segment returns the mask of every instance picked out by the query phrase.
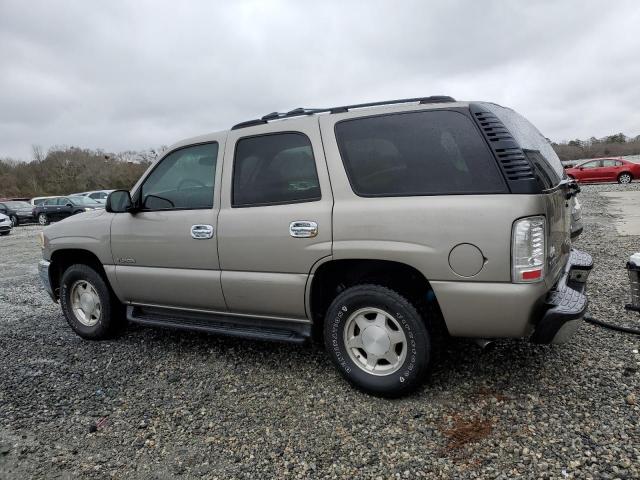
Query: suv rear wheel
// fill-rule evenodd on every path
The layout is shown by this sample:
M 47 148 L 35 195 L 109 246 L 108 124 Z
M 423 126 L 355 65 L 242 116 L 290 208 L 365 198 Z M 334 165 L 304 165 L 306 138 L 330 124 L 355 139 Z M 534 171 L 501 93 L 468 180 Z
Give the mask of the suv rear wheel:
M 114 335 L 123 324 L 124 311 L 123 307 L 111 292 L 101 275 L 91 267 L 83 264 L 76 264 L 69 267 L 62 275 L 60 291 L 60 300 L 61 306 L 68 323 L 77 334 L 86 339 L 98 340 L 108 338 Z
M 425 323 L 414 306 L 400 294 L 388 288 L 370 284 L 365 284 L 349 288 L 337 296 L 327 311 L 324 328 L 325 345 L 332 360 L 342 375 L 353 384 L 364 391 L 381 396 L 394 397 L 403 395 L 419 386 L 427 372 L 431 355 L 431 337 Z

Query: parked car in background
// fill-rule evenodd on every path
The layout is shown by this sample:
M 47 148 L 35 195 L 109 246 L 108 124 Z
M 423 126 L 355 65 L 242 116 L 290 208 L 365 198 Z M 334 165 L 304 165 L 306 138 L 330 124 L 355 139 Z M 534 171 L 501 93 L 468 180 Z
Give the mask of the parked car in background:
M 87 197 L 81 196 L 70 196 L 66 197 L 57 197 L 48 199 L 42 204 L 33 209 L 33 215 L 41 225 L 46 225 L 51 222 L 58 221 L 73 215 L 80 213 L 104 208 L 103 205 Z
M 10 198 L 0 198 L 0 202 L 13 201 L 29 201 L 29 198 L 19 197 L 12 197 Z
M 0 212 L 10 218 L 13 227 L 17 226 L 21 223 L 32 222 L 34 219 L 31 205 L 26 201 L 5 201 L 0 203 Z
M 85 196 L 90 198 L 98 202 L 98 203 L 105 204 L 108 196 L 113 190 L 98 190 L 96 191 L 91 191 L 74 194 L 72 195 L 77 196 Z
M 10 219 L 7 215 L 1 214 L 0 215 L 0 235 L 5 236 L 5 235 L 9 235 L 12 229 L 12 223 Z
M 31 199 L 30 199 L 29 203 L 34 207 L 40 205 L 45 201 L 52 198 L 57 198 L 57 196 L 43 196 L 41 197 L 35 197 Z
M 571 168 L 565 170 L 568 176 L 580 182 L 610 182 L 617 181 L 618 183 L 625 184 L 629 183 L 634 179 L 640 178 L 640 165 L 620 158 L 603 158 L 599 159 L 594 159 L 583 162 Z

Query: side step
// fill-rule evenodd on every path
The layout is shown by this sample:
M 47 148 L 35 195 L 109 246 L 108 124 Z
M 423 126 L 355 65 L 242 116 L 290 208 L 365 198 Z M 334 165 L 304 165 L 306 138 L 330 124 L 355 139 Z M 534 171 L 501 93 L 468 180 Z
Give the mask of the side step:
M 180 310 L 136 306 L 128 305 L 126 313 L 128 321 L 141 325 L 174 329 L 196 331 L 214 334 L 233 336 L 242 338 L 302 344 L 311 338 L 311 324 L 307 323 L 291 321 L 290 322 L 258 317 L 239 317 L 215 313 L 203 313 Z

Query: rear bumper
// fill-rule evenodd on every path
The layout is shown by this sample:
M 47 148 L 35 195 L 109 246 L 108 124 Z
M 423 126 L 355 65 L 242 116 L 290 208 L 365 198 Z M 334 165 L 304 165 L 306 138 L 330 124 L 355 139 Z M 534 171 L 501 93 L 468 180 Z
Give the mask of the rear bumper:
M 49 271 L 51 263 L 43 259 L 38 262 L 38 269 L 41 282 L 46 292 L 47 292 L 54 302 L 58 301 L 57 300 L 54 294 L 50 278 Z
M 535 328 L 530 340 L 534 343 L 564 343 L 573 335 L 586 312 L 588 304 L 588 300 L 585 294 L 587 280 L 593 265 L 592 257 L 587 253 L 576 250 L 572 250 L 563 275 L 553 289 L 548 292 L 545 299 L 539 320 L 535 323 Z

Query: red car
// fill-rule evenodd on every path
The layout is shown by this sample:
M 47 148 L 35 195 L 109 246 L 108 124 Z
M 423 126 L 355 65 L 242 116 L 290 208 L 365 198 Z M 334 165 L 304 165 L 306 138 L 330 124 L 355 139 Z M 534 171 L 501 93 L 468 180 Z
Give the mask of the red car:
M 620 158 L 603 158 L 599 159 L 592 159 L 581 163 L 565 170 L 568 176 L 575 179 L 579 182 L 602 182 L 617 181 L 618 183 L 625 184 L 629 183 L 634 179 L 640 178 L 640 165 Z

